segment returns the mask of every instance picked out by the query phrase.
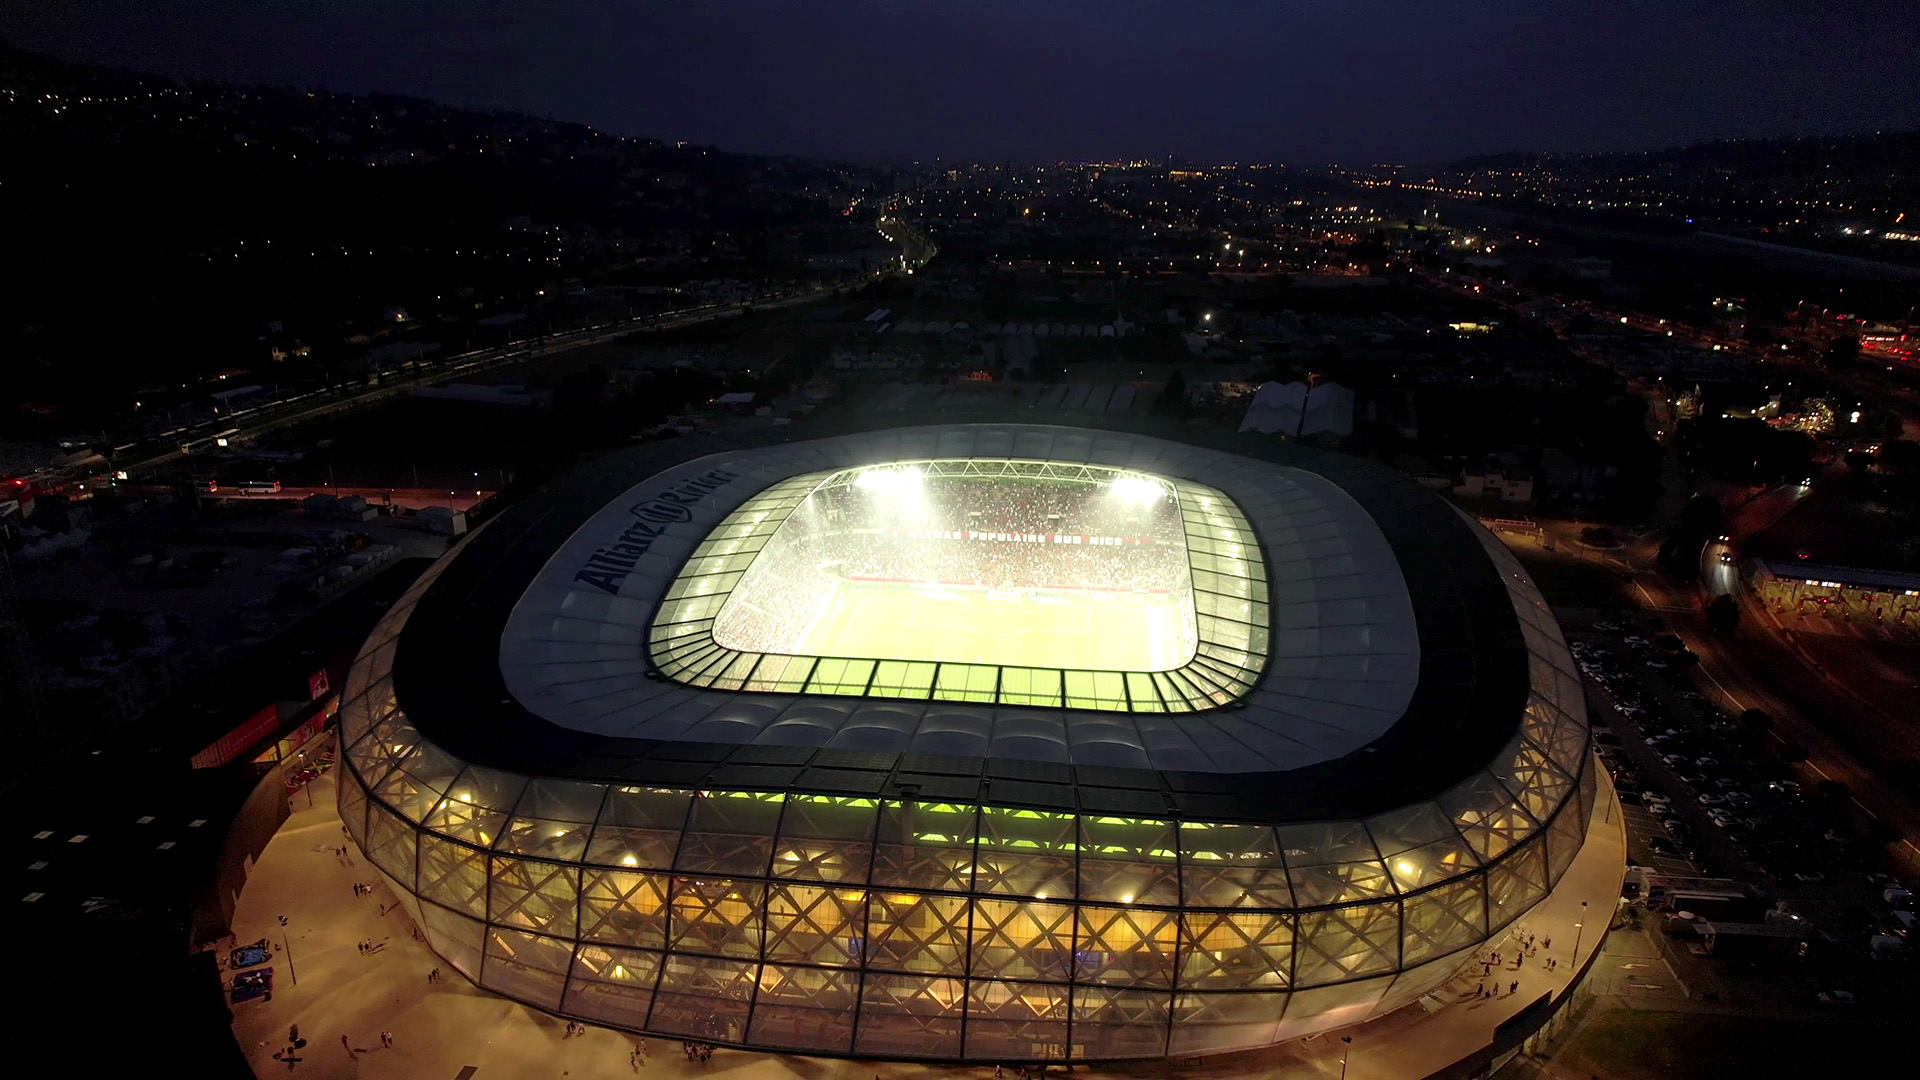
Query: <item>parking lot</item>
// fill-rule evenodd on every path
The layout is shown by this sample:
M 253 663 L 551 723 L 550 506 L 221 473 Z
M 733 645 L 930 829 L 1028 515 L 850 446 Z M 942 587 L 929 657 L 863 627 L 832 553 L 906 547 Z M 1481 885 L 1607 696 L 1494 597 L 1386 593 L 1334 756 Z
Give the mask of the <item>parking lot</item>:
M 1730 716 L 1694 687 L 1690 659 L 1677 639 L 1663 634 L 1656 619 L 1644 616 L 1637 622 L 1603 620 L 1567 633 L 1586 682 L 1597 750 L 1613 776 L 1622 801 L 1632 863 L 1670 875 L 1728 878 L 1749 883 L 1767 899 L 1808 920 L 1825 963 L 1874 961 L 1875 972 L 1906 968 L 1908 931 L 1914 917 L 1902 884 L 1882 872 L 1882 848 L 1854 832 L 1842 810 L 1850 795 L 1843 786 L 1804 778 L 1777 753 L 1781 743 L 1766 734 L 1771 721 L 1757 712 Z

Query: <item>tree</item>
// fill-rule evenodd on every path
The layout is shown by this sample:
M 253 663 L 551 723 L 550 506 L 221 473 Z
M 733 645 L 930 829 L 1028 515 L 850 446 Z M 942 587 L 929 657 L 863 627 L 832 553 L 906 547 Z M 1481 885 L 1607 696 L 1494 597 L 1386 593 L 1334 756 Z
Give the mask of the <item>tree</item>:
M 1742 724 L 1752 731 L 1764 732 L 1770 729 L 1772 725 L 1771 717 L 1761 709 L 1748 709 L 1741 713 L 1739 719 Z
M 1903 839 L 1903 835 L 1898 828 L 1888 823 L 1883 819 L 1875 818 L 1868 824 L 1867 837 L 1870 842 L 1879 846 L 1886 846 L 1899 843 Z
M 554 388 L 554 404 L 556 413 L 577 418 L 596 413 L 603 403 L 609 378 L 606 369 L 598 364 L 593 364 L 583 370 L 569 372 L 560 379 Z
M 1826 359 L 1829 365 L 1839 366 L 1848 364 L 1859 358 L 1861 350 L 1861 341 L 1857 335 L 1843 334 L 1831 339 L 1826 350 Z
M 1721 503 L 1710 496 L 1696 493 L 1684 506 L 1681 514 L 1680 531 L 1685 537 L 1703 542 L 1707 538 L 1718 534 L 1722 511 Z
M 1738 621 L 1738 608 L 1731 595 L 1723 594 L 1711 599 L 1706 606 L 1705 613 L 1710 626 L 1720 634 L 1731 634 Z
M 1186 382 L 1181 371 L 1177 367 L 1172 372 L 1155 401 L 1155 411 L 1162 415 L 1179 418 L 1185 416 L 1188 402 Z
M 1777 752 L 1780 760 L 1788 764 L 1796 764 L 1807 761 L 1807 751 L 1797 743 L 1783 743 Z
M 1844 802 L 1850 795 L 1850 789 L 1847 784 L 1842 781 L 1830 779 L 1822 779 L 1817 783 L 1817 788 L 1824 797 L 1835 802 Z

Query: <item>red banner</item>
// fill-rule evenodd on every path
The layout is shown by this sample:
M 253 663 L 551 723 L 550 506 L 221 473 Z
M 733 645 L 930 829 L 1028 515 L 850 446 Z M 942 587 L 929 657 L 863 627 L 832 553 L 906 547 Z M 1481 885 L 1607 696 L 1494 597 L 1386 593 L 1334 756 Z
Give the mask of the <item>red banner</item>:
M 191 767 L 196 769 L 217 767 L 231 762 L 256 743 L 274 733 L 280 723 L 277 707 L 269 704 L 217 741 L 195 755 L 190 762 Z

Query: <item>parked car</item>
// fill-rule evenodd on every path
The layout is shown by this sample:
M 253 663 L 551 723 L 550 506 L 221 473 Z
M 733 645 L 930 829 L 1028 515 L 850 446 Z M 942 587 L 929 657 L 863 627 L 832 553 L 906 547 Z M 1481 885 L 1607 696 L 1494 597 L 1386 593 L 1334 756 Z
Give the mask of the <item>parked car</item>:
M 1843 990 L 1829 990 L 1816 993 L 1816 998 L 1819 1002 L 1829 1004 L 1854 1004 L 1857 1000 L 1856 996 L 1851 992 Z

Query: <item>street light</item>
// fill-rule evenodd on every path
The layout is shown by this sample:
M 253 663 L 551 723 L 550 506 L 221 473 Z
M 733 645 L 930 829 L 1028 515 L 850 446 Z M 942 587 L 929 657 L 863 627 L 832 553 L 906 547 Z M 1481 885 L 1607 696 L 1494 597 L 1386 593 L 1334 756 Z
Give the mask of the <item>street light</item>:
M 1572 956 L 1572 963 L 1577 966 L 1579 961 L 1578 955 L 1583 933 L 1584 919 L 1588 905 L 1588 901 L 1581 901 L 1582 914 L 1581 921 L 1576 922 L 1576 941 Z
M 1352 1038 L 1343 1036 L 1342 1041 L 1344 1045 L 1343 1050 L 1341 1070 L 1341 1080 L 1345 1080 L 1347 1070 L 1348 1058 L 1350 1053 Z

